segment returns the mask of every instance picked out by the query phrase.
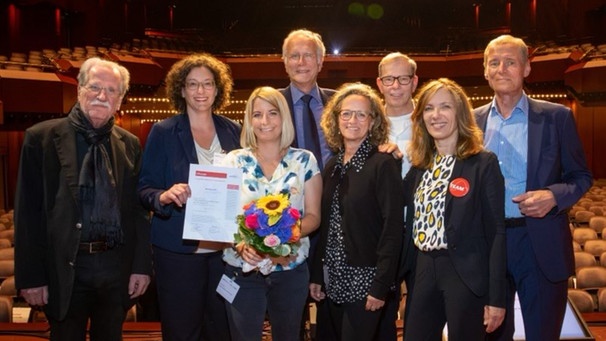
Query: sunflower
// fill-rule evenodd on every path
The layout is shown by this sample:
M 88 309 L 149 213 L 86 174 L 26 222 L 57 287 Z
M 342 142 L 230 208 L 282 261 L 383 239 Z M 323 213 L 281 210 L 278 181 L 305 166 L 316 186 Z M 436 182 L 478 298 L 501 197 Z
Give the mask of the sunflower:
M 287 208 L 289 204 L 288 198 L 282 194 L 275 195 L 268 195 L 261 198 L 257 201 L 256 205 L 258 209 L 262 209 L 264 213 L 268 215 L 268 216 L 281 215 L 283 210 Z

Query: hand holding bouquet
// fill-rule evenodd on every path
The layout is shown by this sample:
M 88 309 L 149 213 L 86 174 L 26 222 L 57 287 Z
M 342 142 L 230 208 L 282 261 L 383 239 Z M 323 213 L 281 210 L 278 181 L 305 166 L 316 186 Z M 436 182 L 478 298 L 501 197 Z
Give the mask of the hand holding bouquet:
M 251 246 L 260 253 L 272 257 L 285 257 L 297 254 L 299 240 L 301 232 L 300 227 L 301 223 L 300 212 L 295 208 L 291 207 L 286 195 L 282 194 L 268 195 L 244 205 L 244 213 L 237 216 L 238 228 L 238 232 L 235 236 L 235 240 L 241 247 L 243 244 Z M 262 263 L 253 266 L 245 262 L 243 269 L 246 272 L 258 267 L 262 273 L 267 274 L 271 271 L 272 264 L 270 259 L 266 258 Z

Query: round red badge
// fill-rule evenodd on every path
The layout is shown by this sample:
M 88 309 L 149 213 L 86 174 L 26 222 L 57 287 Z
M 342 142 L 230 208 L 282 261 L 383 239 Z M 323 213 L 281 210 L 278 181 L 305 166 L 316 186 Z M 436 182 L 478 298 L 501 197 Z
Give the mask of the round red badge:
M 469 191 L 470 187 L 469 183 L 466 179 L 462 178 L 456 178 L 451 181 L 449 187 L 450 194 L 454 196 L 455 197 L 462 197 L 466 195 Z

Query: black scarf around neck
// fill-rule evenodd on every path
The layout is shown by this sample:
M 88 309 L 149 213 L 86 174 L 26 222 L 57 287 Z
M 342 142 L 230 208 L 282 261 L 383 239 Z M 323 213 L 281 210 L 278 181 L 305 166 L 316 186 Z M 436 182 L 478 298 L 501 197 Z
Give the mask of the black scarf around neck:
M 120 225 L 120 215 L 118 204 L 115 178 L 112 171 L 111 161 L 106 147 L 114 125 L 113 117 L 102 127 L 95 129 L 77 103 L 68 116 L 70 123 L 75 129 L 77 133 L 81 134 L 89 145 L 87 152 L 83 160 L 79 176 L 80 201 L 83 206 L 82 212 L 91 212 L 90 219 L 90 241 L 105 241 L 108 247 L 112 248 L 123 243 L 123 232 Z M 87 216 L 82 219 L 89 219 Z

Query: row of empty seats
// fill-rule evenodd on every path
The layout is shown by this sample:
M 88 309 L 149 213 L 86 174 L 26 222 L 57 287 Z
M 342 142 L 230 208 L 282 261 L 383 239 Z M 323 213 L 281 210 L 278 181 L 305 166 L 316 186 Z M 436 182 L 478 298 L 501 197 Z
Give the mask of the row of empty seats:
M 570 278 L 569 283 L 568 296 L 581 313 L 600 312 L 606 312 L 606 179 L 598 179 L 590 189 L 569 211 L 570 225 L 573 242 L 575 265 L 575 275 Z M 590 49 L 586 45 L 584 48 Z
M 15 285 L 14 268 L 14 236 L 13 213 L 12 211 L 7 213 L 0 209 L 0 295 L 0 322 L 11 322 L 11 315 L 13 304 L 13 299 L 17 294 Z
M 573 288 L 568 288 L 568 296 L 571 300 L 580 313 L 606 312 L 606 291 L 604 288 L 598 289 L 597 294 L 594 296 L 586 290 Z

